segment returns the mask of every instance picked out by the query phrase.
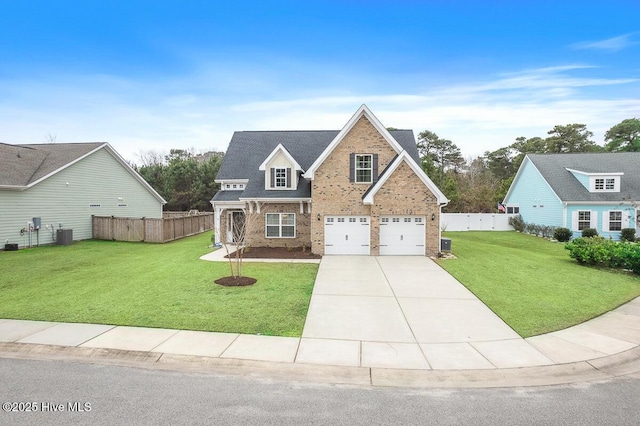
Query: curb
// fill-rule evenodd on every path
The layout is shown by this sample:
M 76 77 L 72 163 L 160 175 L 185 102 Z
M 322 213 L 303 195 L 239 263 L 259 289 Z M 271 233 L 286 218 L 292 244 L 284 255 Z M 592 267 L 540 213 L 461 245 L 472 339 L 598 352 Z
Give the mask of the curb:
M 640 346 L 617 354 L 592 360 L 546 366 L 483 370 L 422 370 L 388 369 L 365 367 L 350 367 L 216 358 L 212 357 L 166 354 L 168 353 L 46 345 L 9 342 L 0 342 L 0 358 L 78 362 L 159 370 L 249 377 L 267 380 L 277 380 L 325 384 L 373 387 L 450 388 L 489 388 L 546 386 L 608 380 L 633 374 L 640 373 Z

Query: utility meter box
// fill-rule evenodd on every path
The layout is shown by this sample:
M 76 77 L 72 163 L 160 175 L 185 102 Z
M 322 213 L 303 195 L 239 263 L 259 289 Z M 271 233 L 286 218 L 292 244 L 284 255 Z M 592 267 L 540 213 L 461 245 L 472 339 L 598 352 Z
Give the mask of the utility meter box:
M 34 217 L 32 218 L 33 228 L 35 230 L 39 230 L 41 226 L 41 218 L 39 217 Z

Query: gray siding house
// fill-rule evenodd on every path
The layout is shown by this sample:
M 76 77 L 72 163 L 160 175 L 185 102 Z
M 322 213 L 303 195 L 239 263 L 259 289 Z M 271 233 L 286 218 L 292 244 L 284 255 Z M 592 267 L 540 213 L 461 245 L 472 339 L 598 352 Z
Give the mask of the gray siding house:
M 0 250 L 8 243 L 23 246 L 55 243 L 57 229 L 72 229 L 74 240 L 90 239 L 92 235 L 91 215 L 104 216 L 162 218 L 162 206 L 167 202 L 107 143 L 69 143 L 14 145 L 0 143 Z M 32 224 L 34 218 L 40 218 L 41 225 L 37 234 Z

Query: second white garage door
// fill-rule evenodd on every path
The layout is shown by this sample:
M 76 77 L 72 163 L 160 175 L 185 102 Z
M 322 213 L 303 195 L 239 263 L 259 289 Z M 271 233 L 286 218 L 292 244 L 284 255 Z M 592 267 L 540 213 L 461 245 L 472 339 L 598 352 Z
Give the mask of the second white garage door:
M 380 255 L 425 255 L 425 216 L 382 216 L 380 224 Z
M 370 255 L 370 218 L 367 216 L 326 216 L 324 228 L 325 232 L 325 254 L 330 255 Z

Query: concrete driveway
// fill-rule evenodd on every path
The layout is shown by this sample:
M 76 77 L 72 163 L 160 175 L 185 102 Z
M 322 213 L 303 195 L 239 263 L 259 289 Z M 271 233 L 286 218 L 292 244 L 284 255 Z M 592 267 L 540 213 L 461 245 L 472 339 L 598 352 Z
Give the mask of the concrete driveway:
M 333 362 L 350 359 L 364 366 L 392 367 L 399 363 L 417 368 L 494 368 L 505 361 L 512 367 L 553 363 L 549 359 L 526 342 L 475 296 L 431 259 L 424 257 L 394 256 L 386 257 L 356 256 L 324 256 L 320 265 L 302 337 L 298 358 L 322 352 Z

